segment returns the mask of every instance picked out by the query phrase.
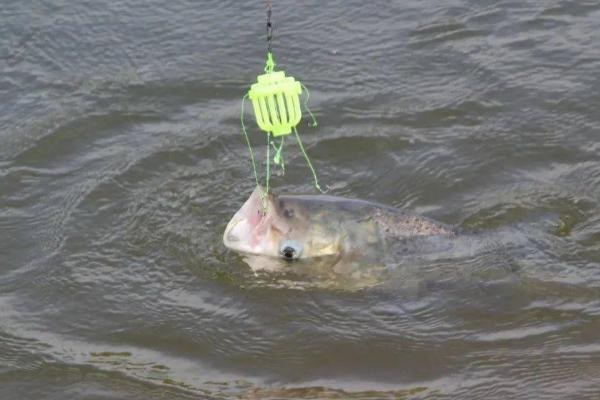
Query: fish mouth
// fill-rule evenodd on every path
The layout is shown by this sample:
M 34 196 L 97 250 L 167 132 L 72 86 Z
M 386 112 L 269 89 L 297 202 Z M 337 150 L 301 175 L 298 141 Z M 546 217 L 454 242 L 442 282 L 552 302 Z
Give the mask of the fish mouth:
M 223 235 L 223 242 L 226 247 L 235 249 L 236 248 L 235 244 L 239 243 L 241 240 L 237 235 L 233 234 L 234 228 L 244 219 L 234 217 L 227 225 Z
M 232 231 L 235 227 L 241 220 L 237 219 L 239 220 L 233 220 L 229 222 L 224 232 L 223 239 L 224 244 L 228 247 L 228 244 L 233 243 L 240 242 L 240 238 L 238 236 L 234 235 Z
M 227 226 L 223 235 L 223 244 L 228 248 L 239 253 L 251 255 L 262 255 L 262 253 L 254 249 L 250 239 L 254 233 L 254 228 L 248 225 L 246 218 L 239 216 L 234 216 Z M 246 224 L 247 226 L 242 226 L 242 224 Z M 243 238 L 247 235 L 246 239 Z

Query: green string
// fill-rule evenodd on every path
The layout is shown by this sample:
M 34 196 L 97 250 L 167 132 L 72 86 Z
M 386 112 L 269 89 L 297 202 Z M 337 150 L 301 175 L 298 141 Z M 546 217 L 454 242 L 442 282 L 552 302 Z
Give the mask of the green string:
M 273 72 L 276 65 L 273 56 L 271 52 L 269 52 L 267 53 L 267 57 L 266 64 L 264 70 L 267 73 L 271 73 Z
M 243 98 L 242 100 L 241 117 L 241 121 L 242 131 L 244 135 L 249 151 L 252 163 L 253 170 L 255 179 L 257 186 L 259 186 L 258 174 L 257 173 L 256 164 L 253 151 L 251 145 L 248 134 L 247 133 L 244 122 L 244 107 L 245 101 L 248 97 L 250 95 L 246 94 Z
M 244 107 L 245 101 L 249 94 L 246 94 L 242 100 L 241 117 L 241 121 L 242 131 L 244 135 L 249 151 L 252 163 L 253 171 L 257 187 L 260 186 L 257 172 L 255 159 L 254 155 L 247 131 L 245 127 L 244 120 Z M 263 193 L 261 193 L 261 197 L 263 209 L 266 213 L 268 204 L 267 200 L 269 187 L 269 163 L 267 162 L 267 179 L 266 186 L 267 190 Z M 268 147 L 267 150 L 267 161 L 269 157 L 268 152 Z
M 270 171 L 270 134 L 271 133 L 267 132 L 267 140 L 266 161 L 266 193 L 269 193 Z
M 306 95 L 304 99 L 304 107 L 311 117 L 313 121 L 312 127 L 317 127 L 318 125 L 317 121 L 313 114 L 308 106 L 308 102 L 309 100 L 310 94 L 306 86 L 301 82 L 300 83 L 302 87 L 306 93 Z
M 316 172 L 305 150 L 301 141 L 298 133 L 296 127 L 292 127 L 296 136 L 299 146 L 312 173 L 314 180 L 316 188 L 322 193 L 326 192 L 319 185 Z M 318 125 L 317 121 L 315 117 L 311 111 L 308 105 L 309 97 L 310 97 L 310 93 L 307 87 L 301 82 L 300 83 L 302 87 L 306 93 L 304 100 L 304 108 L 309 114 L 312 120 L 312 127 L 317 127 Z
M 284 175 L 285 173 L 285 165 L 282 152 L 285 138 L 286 137 L 282 135 L 280 143 L 278 147 L 274 144 L 272 143 L 273 148 L 277 151 L 273 159 L 274 163 L 279 166 L 280 166 L 283 172 Z
M 300 137 L 297 131 L 296 127 L 292 128 L 294 132 L 299 146 L 303 155 L 312 173 L 314 180 L 315 187 L 322 193 L 325 193 L 325 191 L 321 189 L 320 185 L 319 185 L 317 176 L 314 168 L 308 156 L 300 139 Z

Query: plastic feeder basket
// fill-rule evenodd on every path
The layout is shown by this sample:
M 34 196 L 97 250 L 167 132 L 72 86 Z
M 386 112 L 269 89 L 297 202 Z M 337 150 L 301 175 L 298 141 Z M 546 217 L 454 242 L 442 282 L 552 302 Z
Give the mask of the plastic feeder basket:
M 255 115 L 258 126 L 264 131 L 272 133 L 274 137 L 286 135 L 291 133 L 291 129 L 299 123 L 301 118 L 301 111 L 299 97 L 302 91 L 301 84 L 292 77 L 286 77 L 284 71 L 277 71 L 258 76 L 257 83 L 253 84 L 248 94 L 252 102 Z

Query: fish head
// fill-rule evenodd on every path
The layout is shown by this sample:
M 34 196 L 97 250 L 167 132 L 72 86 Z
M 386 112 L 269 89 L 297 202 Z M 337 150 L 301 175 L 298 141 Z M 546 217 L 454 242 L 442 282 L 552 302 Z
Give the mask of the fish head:
M 304 259 L 338 255 L 340 239 L 338 231 L 328 229 L 327 221 L 323 219 L 318 210 L 312 210 L 303 203 L 287 198 L 280 198 L 272 193 L 266 193 L 263 188 L 257 187 L 249 198 L 235 214 L 226 227 L 223 237 L 224 245 L 230 249 L 246 255 L 264 256 L 289 260 Z

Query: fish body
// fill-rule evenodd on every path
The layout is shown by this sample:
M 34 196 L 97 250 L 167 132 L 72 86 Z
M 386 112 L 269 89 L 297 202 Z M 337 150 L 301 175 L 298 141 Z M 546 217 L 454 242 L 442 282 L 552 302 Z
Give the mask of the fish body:
M 450 226 L 388 206 L 363 200 L 358 200 L 326 195 L 287 195 L 277 196 L 271 193 L 266 194 L 261 187 L 257 187 L 248 199 L 227 225 L 223 237 L 225 246 L 254 260 L 261 259 L 270 259 L 290 261 L 297 260 L 330 260 L 334 265 L 351 260 L 374 260 L 386 253 L 391 245 L 400 241 L 417 237 L 452 236 L 456 234 L 456 230 Z M 254 262 L 252 268 L 260 269 L 261 262 Z

